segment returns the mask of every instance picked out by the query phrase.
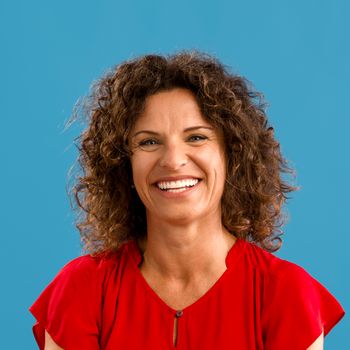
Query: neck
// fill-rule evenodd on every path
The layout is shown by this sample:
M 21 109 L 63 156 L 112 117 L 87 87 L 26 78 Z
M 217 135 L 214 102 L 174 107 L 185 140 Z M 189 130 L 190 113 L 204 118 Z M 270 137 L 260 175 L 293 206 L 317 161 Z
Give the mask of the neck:
M 151 271 L 162 279 L 182 281 L 184 282 L 192 280 L 196 278 L 196 276 L 209 274 L 225 268 L 225 260 L 228 252 L 231 248 L 235 241 L 235 237 L 226 230 L 222 225 L 221 220 L 212 221 L 202 220 L 184 225 L 176 225 L 165 222 L 155 222 L 152 218 L 148 218 L 148 229 L 147 238 L 139 242 L 140 248 L 143 251 L 144 259 L 140 269 Z

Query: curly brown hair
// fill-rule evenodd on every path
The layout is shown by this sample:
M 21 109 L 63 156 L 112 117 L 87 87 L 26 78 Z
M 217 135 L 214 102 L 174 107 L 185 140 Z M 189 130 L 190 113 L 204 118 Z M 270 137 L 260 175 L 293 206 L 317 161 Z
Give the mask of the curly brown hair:
M 84 116 L 87 120 L 88 128 L 77 138 L 79 153 L 78 162 L 82 171 L 76 179 L 73 188 L 74 198 L 80 213 L 76 225 L 80 232 L 83 245 L 86 251 L 93 253 L 115 251 L 124 241 L 143 238 L 147 233 L 145 208 L 132 184 L 132 174 L 128 141 L 129 132 L 143 109 L 147 97 L 161 91 L 177 88 L 185 88 L 193 92 L 203 115 L 209 123 L 223 131 L 227 158 L 227 169 L 226 180 L 222 201 L 222 223 L 234 236 L 255 242 L 267 250 L 274 251 L 281 247 L 281 227 L 283 223 L 282 206 L 287 198 L 286 194 L 297 188 L 282 180 L 283 173 L 293 174 L 281 154 L 279 144 L 274 137 L 273 129 L 268 124 L 262 95 L 254 90 L 246 79 L 231 73 L 214 57 L 196 51 L 194 52 L 180 52 L 169 56 L 147 55 L 120 64 L 93 85 L 92 92 L 83 102 Z M 73 121 L 78 117 L 73 114 Z

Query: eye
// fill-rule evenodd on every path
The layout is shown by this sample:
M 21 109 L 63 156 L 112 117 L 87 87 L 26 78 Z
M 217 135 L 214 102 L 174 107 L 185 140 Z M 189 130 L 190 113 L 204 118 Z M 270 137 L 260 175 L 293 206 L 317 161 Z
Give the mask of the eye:
M 188 141 L 193 142 L 198 142 L 203 141 L 208 139 L 209 138 L 203 135 L 191 135 L 188 139 Z
M 145 139 L 143 140 L 142 140 L 137 144 L 139 148 L 144 149 L 142 150 L 152 151 L 158 148 L 160 144 L 158 140 L 154 139 Z
M 140 141 L 138 145 L 141 146 L 143 146 L 154 145 L 158 143 L 158 141 L 154 139 L 148 139 Z

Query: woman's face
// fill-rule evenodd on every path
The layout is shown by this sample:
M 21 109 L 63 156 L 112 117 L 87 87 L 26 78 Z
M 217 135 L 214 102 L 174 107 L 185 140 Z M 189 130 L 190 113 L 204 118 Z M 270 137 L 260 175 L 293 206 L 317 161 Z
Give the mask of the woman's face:
M 147 98 L 144 110 L 137 120 L 131 132 L 129 141 L 132 149 L 131 161 L 134 184 L 139 196 L 146 208 L 147 218 L 151 215 L 152 219 L 170 221 L 176 223 L 184 223 L 212 215 L 216 218 L 221 217 L 221 208 L 220 204 L 225 182 L 226 166 L 222 133 L 216 129 L 204 119 L 194 96 L 189 90 L 178 88 L 172 90 L 160 92 Z

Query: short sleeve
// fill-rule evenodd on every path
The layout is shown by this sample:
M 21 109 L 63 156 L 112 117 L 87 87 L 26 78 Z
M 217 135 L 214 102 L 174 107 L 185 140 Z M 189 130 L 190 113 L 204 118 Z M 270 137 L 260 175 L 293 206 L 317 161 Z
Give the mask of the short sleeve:
M 99 349 L 98 343 L 99 325 L 99 284 L 97 280 L 96 263 L 92 257 L 88 256 L 83 256 L 73 260 L 62 269 L 55 278 L 46 288 L 35 302 L 29 309 L 37 321 L 33 328 L 34 335 L 40 350 L 44 350 L 45 340 L 45 328 L 57 345 L 61 347 L 65 350 L 81 349 L 88 350 L 95 350 Z
M 339 303 L 330 293 L 327 289 L 311 276 L 303 269 L 295 264 L 284 261 L 278 273 L 272 275 L 269 280 L 264 294 L 264 307 L 262 321 L 264 345 L 264 349 L 269 350 L 306 350 L 321 335 L 322 330 L 326 336 L 330 331 L 340 320 L 344 315 L 344 311 Z

